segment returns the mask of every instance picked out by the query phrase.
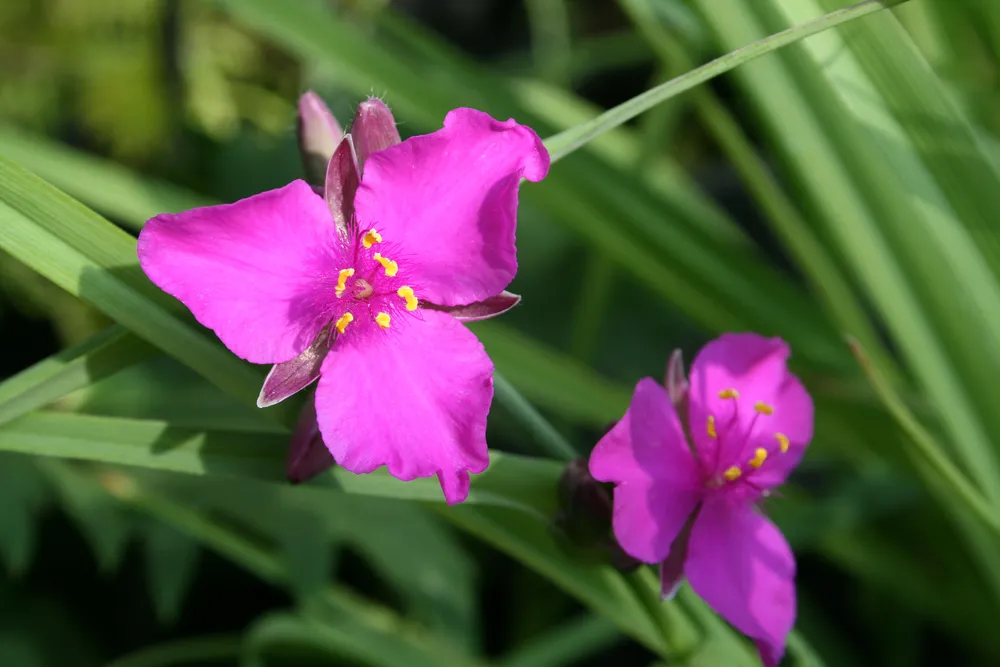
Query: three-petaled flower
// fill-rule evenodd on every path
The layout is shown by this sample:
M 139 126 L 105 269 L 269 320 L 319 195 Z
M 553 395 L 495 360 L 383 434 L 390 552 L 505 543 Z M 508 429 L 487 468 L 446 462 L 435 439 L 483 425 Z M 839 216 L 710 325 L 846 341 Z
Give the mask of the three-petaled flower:
M 489 462 L 484 430 L 493 392 L 492 363 L 478 340 L 457 317 L 501 296 L 516 272 L 515 228 L 519 179 L 542 180 L 550 166 L 548 154 L 535 132 L 510 120 L 502 123 L 477 110 L 457 109 L 446 115 L 443 130 L 366 151 L 359 166 L 351 136 L 345 137 L 330 162 L 325 198 L 301 181 L 230 204 L 155 216 L 139 236 L 138 255 L 142 268 L 155 284 L 181 301 L 237 355 L 253 363 L 275 365 L 258 403 L 270 405 L 319 377 L 314 409 L 323 439 L 338 464 L 355 473 L 368 473 L 386 464 L 391 474 L 404 480 L 437 475 L 449 503 L 466 499 L 470 474 L 484 471 Z
M 668 598 L 685 575 L 695 591 L 731 624 L 755 641 L 765 665 L 773 667 L 780 661 L 796 613 L 794 556 L 778 528 L 756 510 L 755 502 L 784 481 L 800 460 L 813 434 L 813 404 L 800 381 L 787 370 L 788 347 L 782 340 L 750 334 L 726 334 L 704 346 L 692 365 L 689 387 L 679 389 L 676 373 L 666 389 L 650 378 L 640 380 L 626 415 L 595 447 L 589 465 L 595 479 L 614 483 L 613 533 L 626 552 L 647 563 L 661 563 L 663 593 Z M 686 422 L 679 417 L 674 405 L 687 407 Z

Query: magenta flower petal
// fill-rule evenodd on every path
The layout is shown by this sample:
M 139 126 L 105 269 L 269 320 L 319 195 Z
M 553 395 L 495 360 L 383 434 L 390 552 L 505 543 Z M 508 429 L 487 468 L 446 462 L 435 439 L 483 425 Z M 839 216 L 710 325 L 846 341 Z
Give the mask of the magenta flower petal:
M 757 485 L 766 488 L 772 488 L 783 484 L 792 470 L 798 466 L 813 435 L 814 409 L 812 399 L 800 381 L 793 374 L 788 374 L 774 401 L 774 413 L 766 431 L 762 430 L 757 435 L 757 439 L 752 442 L 756 445 L 773 446 L 773 440 L 769 439 L 770 431 L 781 433 L 787 440 L 787 447 L 783 453 L 769 457 L 765 465 L 753 473 L 752 480 Z
M 666 558 L 670 551 L 671 544 L 680 532 L 698 500 L 700 478 L 696 463 L 687 447 L 681 427 L 672 403 L 665 390 L 652 379 L 646 378 L 638 382 L 632 402 L 624 417 L 596 446 L 590 458 L 590 471 L 597 480 L 616 483 L 614 494 L 613 529 L 618 542 L 629 555 L 648 563 L 656 563 Z
M 437 475 L 448 503 L 462 502 L 469 492 L 469 474 L 484 472 L 489 462 L 485 433 L 487 416 L 493 395 L 492 364 L 481 343 L 471 332 L 449 315 L 425 310 L 417 317 L 401 318 L 389 329 L 338 339 L 324 364 L 316 395 L 317 419 L 325 442 L 339 465 L 353 473 L 368 473 L 386 464 L 391 475 L 403 480 Z
M 743 437 L 712 439 L 709 434 L 708 421 L 711 416 L 718 430 L 722 429 L 741 436 L 756 427 L 757 413 L 753 407 L 759 402 L 773 407 L 779 391 L 788 375 L 786 361 L 790 353 L 787 344 L 779 338 L 767 338 L 751 333 L 727 333 L 705 345 L 695 358 L 690 374 L 689 401 L 690 428 L 694 442 L 700 454 L 710 461 L 714 458 L 721 460 L 737 459 L 747 444 Z M 723 397 L 721 393 L 735 390 L 736 396 Z M 721 457 L 716 450 L 717 446 L 722 448 Z
M 298 180 L 286 186 L 226 205 L 199 208 L 176 214 L 162 214 L 151 219 L 139 235 L 137 252 L 141 268 L 156 285 L 182 302 L 204 326 L 211 328 L 231 351 L 252 363 L 271 364 L 292 360 L 309 346 L 330 319 L 326 307 L 333 294 L 322 278 L 337 264 L 330 254 L 336 246 L 336 232 L 325 202 L 304 181 Z
M 784 652 L 785 642 L 796 617 L 796 600 L 794 584 L 795 564 L 791 550 L 778 528 L 747 505 L 735 505 L 721 501 L 704 503 L 692 530 L 685 569 L 691 587 L 715 610 L 736 628 L 756 641 L 765 667 L 776 667 Z
M 370 155 L 364 167 L 361 185 L 354 206 L 361 226 L 377 229 L 386 240 L 406 249 L 407 256 L 398 259 L 401 272 L 406 267 L 420 287 L 420 298 L 445 307 L 480 302 L 501 292 L 510 283 L 516 271 L 515 229 L 518 186 L 522 177 L 535 182 L 547 175 L 550 156 L 534 131 L 511 120 L 501 123 L 482 112 L 470 109 L 455 109 L 446 116 L 443 129 L 428 135 L 415 137 Z

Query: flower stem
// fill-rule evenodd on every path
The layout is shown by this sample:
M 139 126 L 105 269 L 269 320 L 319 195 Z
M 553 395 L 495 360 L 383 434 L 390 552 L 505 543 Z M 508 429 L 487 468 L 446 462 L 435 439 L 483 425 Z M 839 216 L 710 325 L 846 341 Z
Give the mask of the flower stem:
M 532 436 L 537 447 L 547 455 L 557 459 L 569 461 L 575 459 L 579 454 L 559 432 L 537 410 L 526 398 L 522 395 L 500 373 L 494 372 L 493 377 L 494 381 L 495 397 L 510 413 Z
M 645 608 L 664 639 L 665 650 L 662 656 L 669 659 L 678 658 L 682 659 L 696 650 L 702 640 L 699 629 L 675 602 L 663 603 L 660 598 L 658 581 L 650 568 L 645 567 L 625 577 L 636 596 Z

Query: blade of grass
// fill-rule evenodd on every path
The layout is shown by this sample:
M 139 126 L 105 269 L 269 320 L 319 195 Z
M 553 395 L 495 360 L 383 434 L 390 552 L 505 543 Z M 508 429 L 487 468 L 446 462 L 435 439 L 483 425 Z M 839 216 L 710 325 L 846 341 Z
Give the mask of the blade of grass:
M 177 303 L 152 286 L 139 269 L 135 251 L 135 239 L 42 180 L 0 157 L 0 247 L 70 293 L 90 303 L 116 321 L 187 365 L 223 390 L 249 402 L 256 400 L 263 373 L 244 364 L 220 345 L 212 342 L 187 321 L 176 316 Z M 277 420 L 292 420 L 291 409 L 278 407 L 269 416 Z
M 590 121 L 565 131 L 545 141 L 554 162 L 582 147 L 599 135 L 630 120 L 660 103 L 752 60 L 810 36 L 892 6 L 900 4 L 907 0 L 869 0 L 850 7 L 832 12 L 824 16 L 769 36 L 737 49 L 679 77 L 651 89 L 607 111 Z
M 63 397 L 74 391 L 115 373 L 156 353 L 156 349 L 119 325 L 114 325 L 76 346 L 63 351 L 46 359 L 0 383 L 0 425 Z

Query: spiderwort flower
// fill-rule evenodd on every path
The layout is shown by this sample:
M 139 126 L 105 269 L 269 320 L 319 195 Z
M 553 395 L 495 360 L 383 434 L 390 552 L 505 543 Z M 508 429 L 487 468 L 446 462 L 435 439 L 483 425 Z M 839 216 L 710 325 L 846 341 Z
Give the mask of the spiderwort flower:
M 253 363 L 276 364 L 258 404 L 271 405 L 319 377 L 314 407 L 324 442 L 339 465 L 355 473 L 368 473 L 386 464 L 390 474 L 404 480 L 436 475 L 450 504 L 466 499 L 470 475 L 484 471 L 489 462 L 484 429 L 493 393 L 492 363 L 477 339 L 460 321 L 495 314 L 497 300 L 509 308 L 512 296 L 502 291 L 516 273 L 515 226 L 519 179 L 542 180 L 550 166 L 547 152 L 535 132 L 510 120 L 502 123 L 477 110 L 456 108 L 445 117 L 443 129 L 371 152 L 360 170 L 351 136 L 344 136 L 329 164 L 323 197 L 302 180 L 231 204 L 154 217 L 139 236 L 138 251 L 141 267 L 155 284 L 181 301 L 237 355 Z
M 671 393 L 649 377 L 640 381 L 624 418 L 595 446 L 589 468 L 596 479 L 614 483 L 613 530 L 624 551 L 645 563 L 661 563 L 664 597 L 670 597 L 684 574 L 696 592 L 725 619 L 755 641 L 765 666 L 774 667 L 780 661 L 796 612 L 793 553 L 777 527 L 756 510 L 755 503 L 784 480 L 800 460 L 813 433 L 813 404 L 801 382 L 787 370 L 788 347 L 781 339 L 745 334 L 726 334 L 706 345 L 695 358 L 687 391 L 674 363 L 668 375 Z M 686 402 L 689 438 L 674 406 Z

